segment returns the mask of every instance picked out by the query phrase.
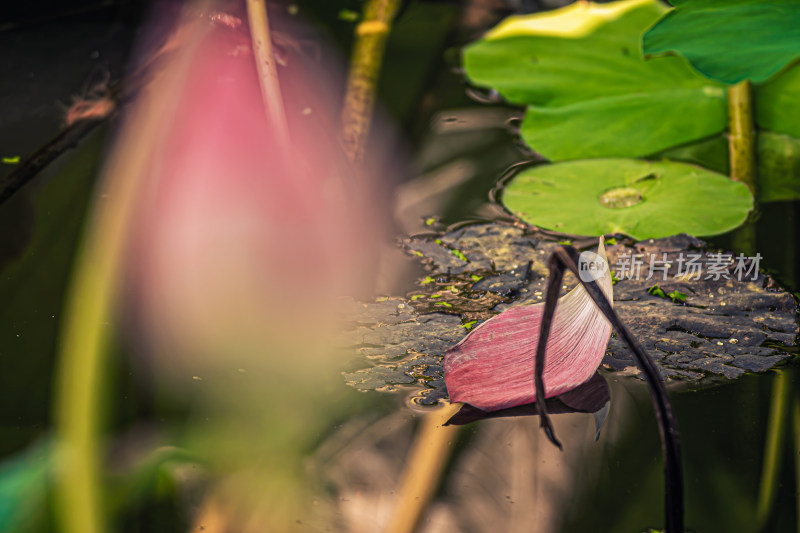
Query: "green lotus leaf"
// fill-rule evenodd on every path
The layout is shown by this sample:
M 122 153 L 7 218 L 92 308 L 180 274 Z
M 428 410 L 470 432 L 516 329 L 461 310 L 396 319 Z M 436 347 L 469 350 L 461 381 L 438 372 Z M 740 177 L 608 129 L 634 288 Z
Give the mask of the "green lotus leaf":
M 698 236 L 716 235 L 732 229 L 743 223 L 753 205 L 753 199 L 747 187 L 724 176 L 693 165 L 671 161 L 651 162 L 629 159 L 597 159 L 566 162 L 529 168 L 512 179 L 503 192 L 502 199 L 507 208 L 526 222 L 545 228 L 571 234 L 592 235 L 623 233 L 638 239 L 657 238 L 682 233 Z M 698 199 L 703 199 L 703 205 L 698 205 Z
M 800 55 L 800 0 L 692 0 L 683 2 L 676 2 L 676 7 L 655 24 L 644 36 L 644 52 L 648 55 L 677 53 L 688 59 L 697 70 L 710 78 L 724 83 L 733 84 L 746 79 L 758 84 L 769 79 Z
M 640 157 L 679 144 L 687 139 L 699 139 L 715 132 L 717 128 L 708 128 L 709 123 L 724 123 L 726 119 L 726 110 L 723 103 L 724 93 L 721 89 L 709 88 L 710 93 L 718 90 L 719 106 L 709 106 L 709 100 L 696 97 L 696 90 L 689 88 L 666 88 L 645 93 L 591 100 L 559 107 L 529 107 L 521 127 L 521 135 L 527 144 L 552 161 L 600 157 Z M 664 117 L 670 115 L 677 117 L 702 117 L 702 120 L 670 120 L 654 119 L 654 114 Z
M 759 131 L 757 139 L 758 199 L 761 202 L 787 201 L 800 199 L 800 139 L 791 136 L 769 131 Z M 692 163 L 723 174 L 729 174 L 729 168 L 727 140 L 722 134 L 678 147 L 656 154 L 659 159 L 667 159 Z
M 718 133 L 727 126 L 725 86 L 699 75 L 682 57 L 670 56 L 644 61 L 641 51 L 641 34 L 664 13 L 666 8 L 655 0 L 624 0 L 605 4 L 582 2 L 542 14 L 509 17 L 480 40 L 464 49 L 463 63 L 468 78 L 474 85 L 494 88 L 509 102 L 530 106 L 522 129 L 522 137 L 533 149 L 552 160 L 616 156 L 636 157 L 650 154 Z
M 711 137 L 689 143 L 660 152 L 649 158 L 657 160 L 666 159 L 694 164 L 725 175 L 729 175 L 729 163 L 728 140 L 726 134 L 718 134 Z
M 779 133 L 787 134 L 800 139 L 800 65 L 796 65 L 767 83 L 754 88 L 756 108 L 756 123 L 761 128 Z M 797 24 L 800 28 L 800 17 Z
M 758 136 L 758 197 L 761 202 L 796 200 L 800 199 L 800 139 L 786 135 L 770 132 L 760 132 Z

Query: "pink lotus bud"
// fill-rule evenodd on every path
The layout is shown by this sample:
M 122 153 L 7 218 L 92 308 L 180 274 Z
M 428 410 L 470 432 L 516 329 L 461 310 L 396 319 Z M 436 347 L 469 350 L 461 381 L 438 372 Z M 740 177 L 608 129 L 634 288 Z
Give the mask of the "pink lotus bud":
M 367 219 L 364 184 L 356 184 L 350 168 L 338 147 L 336 124 L 338 105 L 330 101 L 330 79 L 321 79 L 320 69 L 296 57 L 278 71 L 289 130 L 289 143 L 266 115 L 253 56 L 244 27 L 195 21 L 178 33 L 185 38 L 156 80 L 148 98 L 168 100 L 167 113 L 154 119 L 160 124 L 147 157 L 146 184 L 138 211 L 134 243 L 129 258 L 129 302 L 134 304 L 137 327 L 157 353 L 176 358 L 191 357 L 191 372 L 199 374 L 219 365 L 236 368 L 258 361 L 263 366 L 290 363 L 292 352 L 322 350 L 327 341 L 324 332 L 335 329 L 336 298 L 364 289 L 376 223 Z M 130 113 L 148 112 L 138 101 Z

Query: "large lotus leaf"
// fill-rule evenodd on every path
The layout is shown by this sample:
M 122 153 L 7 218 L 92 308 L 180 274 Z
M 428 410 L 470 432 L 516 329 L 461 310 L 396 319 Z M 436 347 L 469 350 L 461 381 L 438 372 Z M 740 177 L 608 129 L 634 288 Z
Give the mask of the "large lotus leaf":
M 759 202 L 786 201 L 800 199 L 800 139 L 791 136 L 769 131 L 760 131 L 757 138 L 758 198 Z M 697 164 L 714 171 L 724 174 L 729 172 L 727 140 L 724 135 L 717 135 L 710 138 L 680 146 L 657 154 L 658 159 L 663 158 Z
M 526 143 L 552 161 L 599 157 L 641 157 L 689 140 L 702 138 L 719 130 L 707 127 L 712 123 L 723 124 L 727 118 L 723 103 L 724 93 L 721 88 L 708 88 L 708 96 L 716 90 L 720 105 L 710 106 L 707 98 L 697 98 L 696 89 L 664 87 L 640 94 L 630 94 L 590 100 L 558 107 L 529 107 L 521 127 L 521 134 Z M 663 120 L 668 113 L 675 117 L 704 117 L 700 120 Z
M 756 122 L 760 128 L 800 138 L 800 65 L 796 65 L 769 82 L 754 88 L 756 108 Z M 800 15 L 796 23 L 800 29 Z
M 726 127 L 726 98 L 723 86 L 700 75 L 682 58 L 674 56 L 645 61 L 641 56 L 641 34 L 664 13 L 666 7 L 654 0 L 625 0 L 607 4 L 579 3 L 548 13 L 508 18 L 480 40 L 464 49 L 464 68 L 471 83 L 496 89 L 507 101 L 530 106 L 522 131 L 523 138 L 531 147 L 552 160 L 608 156 L 643 156 L 718 133 Z
M 588 235 L 623 233 L 638 239 L 656 238 L 682 233 L 694 235 L 716 235 L 732 229 L 743 223 L 752 207 L 753 199 L 747 187 L 724 176 L 693 165 L 671 161 L 651 162 L 628 159 L 597 159 L 538 166 L 524 171 L 514 178 L 503 192 L 503 201 L 507 208 L 527 222 L 545 228 L 573 234 Z
M 644 36 L 644 53 L 649 54 L 677 53 L 688 59 L 697 70 L 712 79 L 731 84 L 747 79 L 757 83 L 766 81 L 800 55 L 800 0 L 692 0 L 684 2 L 675 2 L 676 7 L 655 24 Z
M 699 165 L 709 170 L 727 175 L 729 174 L 729 157 L 727 136 L 723 133 L 666 150 L 653 155 L 650 159 L 658 160 L 666 159 Z
M 769 132 L 760 132 L 758 138 L 758 198 L 762 202 L 793 200 L 800 199 L 800 139 L 786 135 Z

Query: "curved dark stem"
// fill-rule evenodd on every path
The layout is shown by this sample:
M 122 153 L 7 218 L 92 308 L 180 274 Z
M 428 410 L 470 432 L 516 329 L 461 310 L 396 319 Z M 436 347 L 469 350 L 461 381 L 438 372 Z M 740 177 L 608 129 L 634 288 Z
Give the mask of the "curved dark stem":
M 551 275 L 542 325 L 542 335 L 549 331 L 550 323 L 555 310 L 555 304 L 550 305 L 551 293 L 557 296 L 559 287 L 553 285 L 553 275 L 556 271 L 559 286 L 563 277 L 563 271 L 567 268 L 576 274 L 583 287 L 633 352 L 638 366 L 645 377 L 658 421 L 665 464 L 665 511 L 666 533 L 683 533 L 683 479 L 679 436 L 676 419 L 668 396 L 661 380 L 661 376 L 655 364 L 629 330 L 621 321 L 604 293 L 595 280 L 588 282 L 581 280 L 578 269 L 579 253 L 574 247 L 560 247 L 551 255 L 549 267 Z M 539 349 L 537 355 L 535 380 L 541 380 L 544 364 L 544 345 L 540 336 Z M 537 401 L 540 396 L 537 381 Z
M 81 139 L 106 119 L 84 119 L 76 122 L 63 130 L 47 144 L 39 150 L 29 159 L 0 181 L 0 204 L 3 203 L 48 165 L 67 150 L 77 145 Z
M 109 119 L 116 111 L 120 105 L 126 102 L 132 97 L 149 81 L 151 73 L 163 61 L 158 53 L 154 58 L 124 80 L 112 82 L 109 86 L 105 95 L 113 103 L 113 107 L 105 116 L 93 118 L 82 118 L 67 126 L 32 156 L 25 161 L 5 178 L 0 179 L 0 206 L 2 204 L 63 153 L 74 147 L 87 135 L 99 125 Z
M 551 259 L 549 266 L 549 272 L 544 311 L 541 324 L 534 367 L 534 381 L 536 397 L 536 404 L 540 417 L 540 424 L 548 438 L 556 447 L 563 451 L 561 443 L 557 438 L 547 411 L 545 389 L 543 379 L 546 346 L 550 331 L 552 321 L 557 303 L 564 274 L 564 268 L 562 264 Z

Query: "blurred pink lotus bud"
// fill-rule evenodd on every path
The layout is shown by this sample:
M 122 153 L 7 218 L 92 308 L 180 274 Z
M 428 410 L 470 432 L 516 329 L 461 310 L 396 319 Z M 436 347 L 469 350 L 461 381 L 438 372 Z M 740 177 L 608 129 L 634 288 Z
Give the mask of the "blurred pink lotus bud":
M 444 365 L 445 380 L 451 402 L 469 404 L 483 411 L 489 412 L 537 402 L 533 380 L 534 364 L 544 306 L 544 302 L 513 307 L 483 323 L 445 354 Z M 602 361 L 611 332 L 611 325 L 591 299 L 582 286 L 578 285 L 558 301 L 546 350 L 543 379 L 547 398 L 559 396 L 590 380 Z M 609 268 L 596 280 L 609 299 L 613 302 L 612 283 Z M 604 246 L 601 238 L 598 255 L 607 262 Z
M 177 357 L 191 355 L 194 372 L 208 364 L 246 364 L 235 356 L 289 354 L 326 343 L 324 332 L 335 328 L 336 298 L 362 290 L 369 277 L 371 236 L 376 235 L 376 221 L 367 219 L 366 188 L 355 182 L 350 167 L 338 148 L 336 125 L 338 106 L 331 101 L 331 80 L 322 78 L 319 68 L 310 69 L 301 58 L 291 58 L 279 74 L 290 133 L 288 146 L 266 115 L 246 26 L 213 23 L 207 19 L 193 21 L 179 33 L 186 39 L 177 47 L 156 86 L 169 88 L 151 97 L 168 99 L 167 113 L 157 118 L 159 126 L 147 157 L 146 183 L 137 212 L 136 229 L 129 259 L 128 302 L 133 303 L 136 328 L 157 351 Z

